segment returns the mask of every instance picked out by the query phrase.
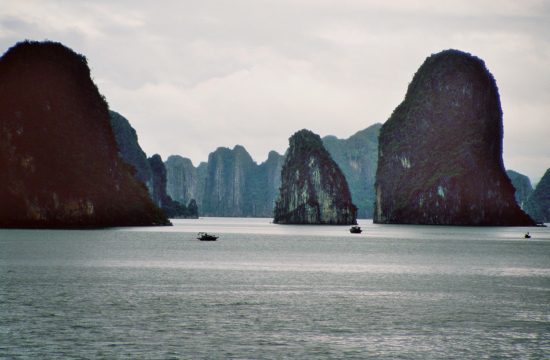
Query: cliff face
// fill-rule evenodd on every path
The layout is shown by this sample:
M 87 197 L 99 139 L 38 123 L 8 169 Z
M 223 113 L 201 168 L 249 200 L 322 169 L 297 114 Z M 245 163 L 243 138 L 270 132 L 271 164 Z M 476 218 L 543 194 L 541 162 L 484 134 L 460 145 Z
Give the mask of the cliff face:
M 206 215 L 225 216 L 244 216 L 251 213 L 251 205 L 249 201 L 249 193 L 247 189 L 255 163 L 250 156 L 242 146 L 237 146 L 232 150 L 225 148 L 219 148 L 214 152 L 209 155 L 205 187 L 205 191 L 203 197 L 203 213 Z
M 284 157 L 276 152 L 272 150 L 268 155 L 268 160 L 255 167 L 250 183 L 251 185 L 249 189 L 250 193 L 250 197 L 249 201 L 251 205 L 251 212 L 250 216 L 259 217 L 273 217 L 273 212 L 281 183 L 281 173 Z
M 196 203 L 193 199 L 189 201 L 189 206 L 174 200 L 167 194 L 167 171 L 160 155 L 156 154 L 151 157 L 148 160 L 152 173 L 152 190 L 151 195 L 153 202 L 163 210 L 169 218 L 198 218 L 198 211 Z
M 472 225 L 532 225 L 533 221 L 519 208 L 514 198 L 514 188 L 505 173 L 502 161 L 502 114 L 498 91 L 494 79 L 480 59 L 457 50 L 447 50 L 429 57 L 416 73 L 408 89 L 405 99 L 396 109 L 380 131 L 378 165 L 376 179 L 376 203 L 374 221 L 378 223 Z
M 135 130 L 127 119 L 115 111 L 109 111 L 111 124 L 117 145 L 118 145 L 120 157 L 128 164 L 134 167 L 136 172 L 135 177 L 145 185 L 151 194 L 153 191 L 153 175 L 146 155 L 138 143 L 138 137 Z
M 293 135 L 289 140 L 289 148 L 286 155 L 281 174 L 281 186 L 279 196 L 276 201 L 274 222 L 281 224 L 338 224 L 343 225 L 356 223 L 356 208 L 351 201 L 351 197 L 345 177 L 339 168 L 324 147 L 321 138 L 317 135 L 307 130 L 301 130 Z
M 524 210 L 528 199 L 532 195 L 533 189 L 531 183 L 528 177 L 512 170 L 507 170 L 506 173 L 511 181 L 513 186 L 515 189 L 515 197 L 516 201 L 520 207 Z
M 533 219 L 538 222 L 542 222 L 546 223 L 550 222 L 550 169 L 547 170 L 526 203 L 526 210 Z
M 167 192 L 174 200 L 184 204 L 187 204 L 191 199 L 195 199 L 198 204 L 202 204 L 206 175 L 206 164 L 202 164 L 197 168 L 194 167 L 190 159 L 176 155 L 172 155 L 165 161 L 165 165 L 167 173 Z
M 151 157 L 147 159 L 151 170 L 152 176 L 152 189 L 151 196 L 153 201 L 158 207 L 162 208 L 164 204 L 169 203 L 168 196 L 166 190 L 166 170 L 164 164 L 160 155 L 156 154 Z
M 132 171 L 119 157 L 113 133 L 110 124 L 107 104 L 92 81 L 86 59 L 58 43 L 23 42 L 18 44 L 5 53 L 0 60 L 0 170 L 0 227 L 91 227 L 170 224 L 165 216 L 151 201 L 144 186 L 134 179 Z
M 202 215 L 213 216 L 268 217 L 272 217 L 275 200 L 280 184 L 280 172 L 283 157 L 275 152 L 270 152 L 268 159 L 258 166 L 242 146 L 236 146 L 233 150 L 226 148 L 219 148 L 214 152 L 210 154 L 208 163 L 202 163 L 195 169 L 190 160 L 179 156 L 170 156 L 166 162 L 168 194 L 177 200 L 187 201 L 192 198 L 196 199 Z
M 353 203 L 357 205 L 357 218 L 372 218 L 373 214 L 375 198 L 374 193 L 374 186 L 378 155 L 378 137 L 382 124 L 374 124 L 368 128 L 358 132 L 347 139 L 339 139 L 333 136 L 328 136 L 323 138 L 323 144 L 345 175 L 351 194 Z

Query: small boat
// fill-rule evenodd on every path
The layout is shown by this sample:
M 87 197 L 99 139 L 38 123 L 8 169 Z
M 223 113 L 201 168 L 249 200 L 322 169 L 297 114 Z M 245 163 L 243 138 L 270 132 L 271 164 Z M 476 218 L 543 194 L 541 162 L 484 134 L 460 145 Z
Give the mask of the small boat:
M 529 239 L 527 238 L 531 238 L 531 236 L 528 231 L 524 236 L 524 238 Z
M 351 232 L 349 233 L 361 233 L 362 231 L 361 227 L 357 225 L 355 225 L 351 227 L 349 231 Z
M 197 239 L 203 241 L 216 241 L 218 238 L 218 236 L 212 235 L 205 232 L 199 232 L 198 235 Z

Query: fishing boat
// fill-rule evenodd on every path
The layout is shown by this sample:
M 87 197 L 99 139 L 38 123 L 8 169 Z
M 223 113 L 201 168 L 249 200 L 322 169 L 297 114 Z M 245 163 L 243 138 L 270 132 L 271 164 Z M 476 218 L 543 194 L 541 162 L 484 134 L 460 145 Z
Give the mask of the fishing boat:
M 218 238 L 218 236 L 212 235 L 205 232 L 199 232 L 198 235 L 197 239 L 201 241 L 216 241 Z
M 349 233 L 355 233 L 353 234 L 361 233 L 362 231 L 361 227 L 357 225 L 355 225 L 351 227 L 349 231 L 351 232 Z

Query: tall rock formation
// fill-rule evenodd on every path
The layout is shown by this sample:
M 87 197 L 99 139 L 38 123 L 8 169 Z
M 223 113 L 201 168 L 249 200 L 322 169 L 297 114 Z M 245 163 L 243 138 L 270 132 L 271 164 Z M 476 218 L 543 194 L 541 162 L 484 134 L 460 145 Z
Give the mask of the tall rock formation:
M 540 222 L 546 223 L 550 222 L 550 169 L 547 169 L 545 173 L 528 200 L 525 208 L 528 213 L 535 221 Z
M 530 181 L 528 177 L 515 171 L 511 170 L 507 170 L 506 173 L 511 181 L 513 186 L 515 189 L 515 197 L 516 201 L 521 208 L 525 211 L 525 206 L 529 197 L 532 195 L 533 189 Z
M 342 172 L 324 147 L 320 137 L 308 130 L 304 129 L 294 134 L 289 140 L 289 146 L 282 169 L 280 193 L 275 206 L 274 222 L 281 224 L 356 224 L 356 207 L 352 204 L 351 197 L 346 180 Z
M 498 91 L 495 81 L 482 60 L 469 54 L 455 50 L 447 50 L 427 58 L 410 83 L 405 99 L 396 109 L 380 131 L 378 168 L 376 178 L 376 204 L 374 221 L 378 223 L 467 225 L 534 225 L 532 219 L 521 210 L 514 199 L 514 188 L 505 173 L 502 158 L 502 113 Z
M 195 199 L 201 207 L 205 184 L 207 164 L 202 162 L 196 169 L 193 165 L 190 159 L 182 157 L 178 155 L 172 155 L 165 161 L 165 165 L 167 174 L 167 192 L 174 200 L 184 204 L 187 204 L 191 199 Z
M 203 206 L 202 215 L 218 216 L 241 217 L 251 213 L 252 206 L 250 192 L 248 188 L 250 185 L 249 180 L 256 165 L 244 147 L 237 145 L 232 150 L 227 148 L 219 148 L 214 152 L 209 155 L 205 188 L 202 205 Z
M 185 203 L 181 203 L 173 200 L 167 193 L 167 171 L 160 155 L 156 154 L 151 157 L 148 160 L 152 173 L 152 191 L 151 195 L 154 203 L 164 211 L 169 218 L 198 218 L 198 213 L 196 203 L 194 200 L 190 200 L 189 203 L 191 209 L 188 209 Z
M 92 81 L 86 59 L 60 44 L 51 42 L 22 42 L 7 51 L 0 60 L 0 170 L 0 227 L 37 227 L 41 228 L 126 226 L 169 224 L 168 220 L 151 201 L 144 186 L 133 178 L 132 171 L 119 157 L 115 140 L 110 124 L 107 104 Z
M 374 193 L 374 186 L 378 155 L 378 136 L 382 125 L 378 123 L 358 132 L 347 139 L 339 139 L 334 136 L 327 136 L 323 138 L 323 144 L 345 175 L 351 194 L 353 203 L 357 206 L 357 218 L 372 218 L 373 214 L 375 198 Z
M 148 191 L 152 194 L 153 190 L 153 175 L 146 155 L 139 144 L 137 134 L 135 130 L 127 119 L 115 111 L 109 111 L 111 124 L 119 152 L 120 157 L 128 164 L 135 168 L 135 177 L 147 187 Z

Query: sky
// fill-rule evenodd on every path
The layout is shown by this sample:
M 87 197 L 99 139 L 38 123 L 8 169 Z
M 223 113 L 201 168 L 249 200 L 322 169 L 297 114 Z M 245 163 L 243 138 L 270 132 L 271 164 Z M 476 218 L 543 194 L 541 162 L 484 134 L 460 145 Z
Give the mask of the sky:
M 257 162 L 265 161 L 270 150 L 284 153 L 291 135 L 304 127 L 324 136 L 332 134 L 344 139 L 377 122 L 384 123 L 403 99 L 409 82 L 426 57 L 449 48 L 465 51 L 482 58 L 497 81 L 504 115 L 504 166 L 529 176 L 536 183 L 550 166 L 550 51 L 550 1 L 528 0 L 444 0 L 374 0 L 186 0 L 147 1 L 143 0 L 0 0 L 0 53 L 23 39 L 58 41 L 87 57 L 93 78 L 112 109 L 127 117 L 137 132 L 142 149 L 150 156 L 158 152 L 165 160 L 172 153 L 190 158 L 195 165 L 208 159 L 208 154 L 221 146 L 232 148 L 237 144 L 243 145 Z

